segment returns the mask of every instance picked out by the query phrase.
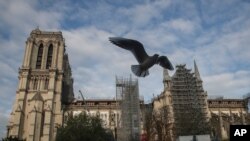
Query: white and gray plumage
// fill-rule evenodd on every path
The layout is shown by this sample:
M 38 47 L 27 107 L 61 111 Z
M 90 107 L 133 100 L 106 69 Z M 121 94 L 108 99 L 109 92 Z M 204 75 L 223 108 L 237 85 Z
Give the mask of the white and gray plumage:
M 154 64 L 158 64 L 167 69 L 172 70 L 174 69 L 171 63 L 166 56 L 160 56 L 157 54 L 152 55 L 154 56 L 149 56 L 146 52 L 142 44 L 142 43 L 139 42 L 135 40 L 118 37 L 110 37 L 109 40 L 114 44 L 124 49 L 131 51 L 137 60 L 139 64 L 140 65 L 132 65 L 131 68 L 132 72 L 137 76 L 140 77 L 144 77 L 148 75 L 149 75 L 149 73 L 148 69 L 154 65 Z

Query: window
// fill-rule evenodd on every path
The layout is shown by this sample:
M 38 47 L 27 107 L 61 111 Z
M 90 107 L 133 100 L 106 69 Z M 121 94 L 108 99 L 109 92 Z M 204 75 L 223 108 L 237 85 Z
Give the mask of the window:
M 44 136 L 43 135 L 44 126 L 45 122 L 45 112 L 43 110 L 41 117 L 41 122 L 40 133 L 40 137 Z
M 42 58 L 43 52 L 43 44 L 40 44 L 39 49 L 38 47 L 38 52 L 36 65 L 36 69 L 41 69 Z
M 33 86 L 33 90 L 37 90 L 38 84 L 38 79 L 36 77 L 34 80 Z
M 53 50 L 53 46 L 51 43 L 48 49 L 47 61 L 46 65 L 46 69 L 49 69 L 51 66 L 52 60 Z

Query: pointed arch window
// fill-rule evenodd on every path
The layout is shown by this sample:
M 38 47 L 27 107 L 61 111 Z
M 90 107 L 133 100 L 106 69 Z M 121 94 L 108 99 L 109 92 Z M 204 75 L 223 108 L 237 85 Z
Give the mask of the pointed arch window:
M 40 133 L 40 137 L 44 136 L 43 135 L 44 126 L 45 122 L 45 111 L 42 112 L 41 120 Z
M 38 86 L 38 79 L 36 77 L 34 80 L 33 86 L 33 90 L 37 90 Z
M 49 69 L 51 66 L 52 60 L 53 50 L 53 46 L 51 43 L 48 49 L 47 61 L 46 65 L 46 69 Z
M 43 50 L 43 44 L 40 44 L 39 49 L 38 47 L 38 52 L 36 65 L 36 69 L 40 69 L 41 67 L 42 60 Z

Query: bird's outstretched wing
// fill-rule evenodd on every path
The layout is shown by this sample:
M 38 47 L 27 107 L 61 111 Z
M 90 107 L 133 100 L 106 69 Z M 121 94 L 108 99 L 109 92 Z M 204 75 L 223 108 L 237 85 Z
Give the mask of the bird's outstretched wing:
M 111 37 L 109 38 L 110 42 L 111 42 L 116 45 L 124 49 L 131 51 L 134 55 L 137 60 L 140 64 L 146 59 L 149 57 L 144 48 L 142 44 L 139 42 L 135 40 L 129 39 L 118 37 Z
M 157 63 L 164 68 L 171 70 L 175 70 L 174 69 L 171 63 L 166 56 L 160 56 L 159 58 L 158 56 Z

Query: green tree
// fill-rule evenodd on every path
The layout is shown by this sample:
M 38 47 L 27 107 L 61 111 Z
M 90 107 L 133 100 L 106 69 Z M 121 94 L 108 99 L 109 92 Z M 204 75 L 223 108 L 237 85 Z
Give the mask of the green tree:
M 69 118 L 65 125 L 62 126 L 58 128 L 57 132 L 56 141 L 112 141 L 112 133 L 108 133 L 102 126 L 102 120 L 97 116 L 90 116 L 86 114 L 83 113 L 73 117 L 69 117 Z
M 24 141 L 26 140 L 21 140 L 16 137 L 5 137 L 7 138 L 3 138 L 2 141 Z

